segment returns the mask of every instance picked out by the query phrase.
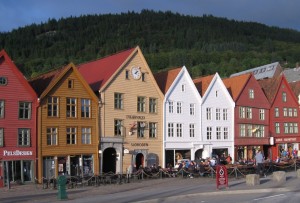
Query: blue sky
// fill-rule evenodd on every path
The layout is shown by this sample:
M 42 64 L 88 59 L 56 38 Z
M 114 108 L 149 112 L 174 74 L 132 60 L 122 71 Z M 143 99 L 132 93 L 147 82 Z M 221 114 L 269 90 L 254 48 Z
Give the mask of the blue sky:
M 78 16 L 86 14 L 97 14 L 118 13 L 130 11 L 134 11 L 139 12 L 143 9 L 149 9 L 157 11 L 171 11 L 186 15 L 201 16 L 204 14 L 210 14 L 217 17 L 223 17 L 240 21 L 257 22 L 272 26 L 295 29 L 300 31 L 300 0 L 0 0 L 0 32 L 5 32 L 34 23 L 46 22 L 50 18 L 58 19 L 73 16 Z

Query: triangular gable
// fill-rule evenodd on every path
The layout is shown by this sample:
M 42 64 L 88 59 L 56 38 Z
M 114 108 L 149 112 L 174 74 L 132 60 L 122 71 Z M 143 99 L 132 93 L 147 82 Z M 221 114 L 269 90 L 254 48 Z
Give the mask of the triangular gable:
M 204 103 L 206 99 L 209 95 L 210 91 L 214 86 L 217 82 L 220 82 L 220 88 L 222 88 L 222 90 L 225 94 L 225 95 L 232 103 L 234 107 L 235 104 L 232 97 L 231 96 L 227 90 L 227 89 L 223 82 L 218 73 L 216 73 L 213 77 L 209 84 L 209 85 L 205 90 L 204 95 L 202 97 L 203 100 L 201 101 Z
M 79 71 L 93 90 L 95 92 L 97 92 L 102 89 L 113 76 L 123 65 L 137 49 L 138 48 L 131 48 L 131 49 L 124 51 L 118 53 L 113 55 L 109 56 L 93 61 L 77 65 Z
M 154 77 L 159 87 L 163 94 L 166 94 L 169 89 L 173 83 L 174 81 L 177 77 L 179 73 L 182 69 L 182 67 L 173 69 L 165 71 L 164 71 L 154 74 Z
M 229 93 L 232 97 L 235 102 L 237 101 L 241 94 L 247 83 L 250 79 L 250 77 L 253 77 L 253 75 L 248 73 L 249 74 L 245 74 L 228 78 L 223 79 L 223 82 L 227 89 Z
M 13 72 L 14 74 L 25 88 L 33 98 L 37 98 L 37 94 L 36 93 L 24 76 L 12 61 L 8 55 L 5 51 L 6 50 L 1 50 L 0 55 L 0 59 L 3 58 L 9 66 Z

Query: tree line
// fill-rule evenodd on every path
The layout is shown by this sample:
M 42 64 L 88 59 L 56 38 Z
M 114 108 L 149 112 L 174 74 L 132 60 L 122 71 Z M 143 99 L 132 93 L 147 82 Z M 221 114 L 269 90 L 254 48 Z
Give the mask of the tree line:
M 177 13 L 146 10 L 139 12 L 130 12 L 118 14 L 92 15 L 86 15 L 57 19 L 50 19 L 46 22 L 31 25 L 15 29 L 10 32 L 0 33 L 0 49 L 5 49 L 26 77 L 31 77 L 54 68 L 58 68 L 71 62 L 77 64 L 104 57 L 129 48 L 140 46 L 152 71 L 157 72 L 172 67 L 186 66 L 189 70 L 192 77 L 213 74 L 217 72 L 223 77 L 227 77 L 232 73 L 278 61 L 284 67 L 293 68 L 299 60 L 300 52 L 300 32 L 290 29 L 284 29 L 276 27 L 271 27 L 255 22 L 244 22 L 215 17 L 211 15 L 204 15 L 200 17 L 183 15 Z

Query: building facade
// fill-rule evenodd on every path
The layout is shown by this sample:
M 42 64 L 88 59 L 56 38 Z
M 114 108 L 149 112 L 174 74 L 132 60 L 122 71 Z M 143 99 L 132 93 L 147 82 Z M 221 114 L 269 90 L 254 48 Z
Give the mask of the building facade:
M 36 115 L 38 103 L 37 96 L 36 94 L 22 74 L 14 64 L 3 49 L 0 53 L 0 178 L 0 187 L 3 187 L 5 183 L 8 184 L 11 182 L 33 182 L 36 175 L 36 154 Z
M 158 165 L 162 165 L 162 133 L 163 129 L 162 124 L 162 104 L 163 96 L 139 47 L 137 47 L 94 61 L 85 63 L 78 66 L 80 72 L 98 96 L 100 101 L 100 141 L 99 150 L 101 158 L 101 173 L 106 173 L 110 172 L 117 173 L 124 173 L 129 166 L 133 164 L 136 168 L 143 167 L 149 167 L 154 164 Z
M 43 178 L 55 178 L 60 175 L 79 176 L 90 176 L 95 174 L 99 174 L 99 157 L 98 153 L 99 133 L 99 128 L 98 99 L 94 93 L 73 64 L 67 66 L 39 76 L 30 81 L 31 84 L 39 95 L 40 105 L 38 109 L 38 158 L 39 162 L 38 169 L 38 179 L 40 183 Z

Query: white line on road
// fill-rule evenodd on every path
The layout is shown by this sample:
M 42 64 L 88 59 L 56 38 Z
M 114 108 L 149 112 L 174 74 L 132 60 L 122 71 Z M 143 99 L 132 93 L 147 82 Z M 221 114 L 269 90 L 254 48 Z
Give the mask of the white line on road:
M 253 199 L 253 201 L 259 201 L 260 200 L 272 198 L 282 196 L 287 196 L 284 194 L 279 194 L 277 195 L 269 196 L 261 198 Z

